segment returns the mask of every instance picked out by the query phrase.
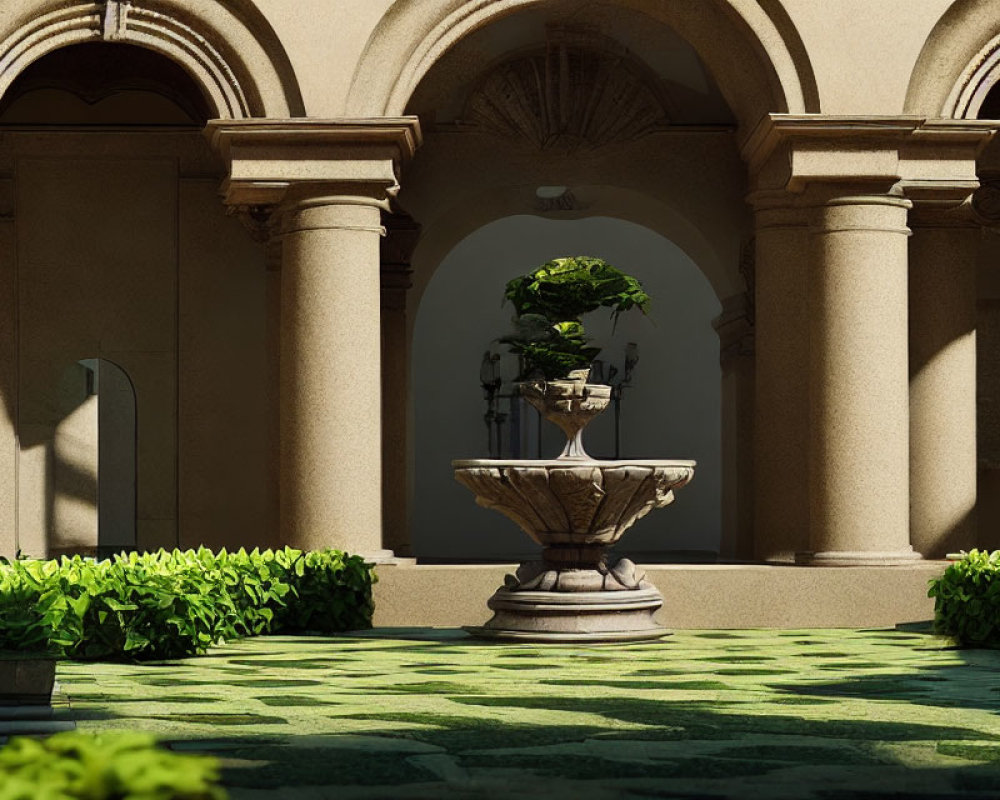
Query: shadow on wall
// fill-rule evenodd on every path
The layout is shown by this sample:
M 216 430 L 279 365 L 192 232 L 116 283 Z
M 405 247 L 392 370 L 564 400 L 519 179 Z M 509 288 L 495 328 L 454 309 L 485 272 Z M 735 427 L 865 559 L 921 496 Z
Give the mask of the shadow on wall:
M 484 352 L 491 347 L 506 352 L 494 340 L 511 330 L 511 306 L 500 306 L 506 282 L 552 258 L 569 255 L 594 255 L 640 279 L 653 299 L 648 318 L 634 312 L 621 317 L 615 330 L 606 312 L 596 312 L 585 319 L 588 336 L 603 349 L 600 358 L 622 369 L 627 342 L 639 344 L 640 359 L 621 406 L 621 457 L 695 459 L 699 464 L 694 482 L 678 493 L 675 504 L 640 521 L 623 541 L 622 554 L 637 553 L 645 559 L 664 557 L 668 551 L 718 551 L 721 532 L 721 397 L 718 338 L 710 322 L 722 309 L 705 276 L 681 250 L 659 234 L 630 222 L 607 218 L 559 221 L 517 215 L 491 223 L 466 238 L 442 261 L 422 298 L 415 321 L 412 354 L 415 437 L 413 539 L 415 555 L 422 558 L 514 561 L 530 556 L 538 548 L 506 518 L 476 506 L 472 496 L 453 480 L 451 459 L 488 456 L 484 398 L 478 375 Z M 612 456 L 614 417 L 610 410 L 587 427 L 587 450 L 596 457 Z M 555 457 L 563 445 L 562 433 L 545 425 L 542 438 L 542 457 Z M 505 358 L 504 379 L 511 380 L 516 366 Z M 534 433 L 525 456 L 535 457 Z
M 34 513 L 24 513 L 21 548 L 26 555 L 55 557 L 64 554 L 104 555 L 136 546 L 136 407 L 134 386 L 125 371 L 109 360 L 92 358 L 82 360 L 64 370 L 54 393 L 48 399 L 49 422 L 22 425 L 22 461 L 21 480 L 37 488 L 29 493 L 36 499 Z

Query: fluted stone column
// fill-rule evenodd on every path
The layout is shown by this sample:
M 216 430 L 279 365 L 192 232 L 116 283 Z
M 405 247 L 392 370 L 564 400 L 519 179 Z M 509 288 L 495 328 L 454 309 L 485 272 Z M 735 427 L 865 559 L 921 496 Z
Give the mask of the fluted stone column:
M 755 324 L 756 417 L 755 434 L 755 554 L 759 560 L 793 562 L 796 553 L 808 548 L 809 514 L 808 475 L 809 453 L 809 360 L 807 286 L 810 257 L 810 243 L 805 210 L 796 206 L 793 195 L 777 191 L 752 198 L 756 207 Z
M 976 408 L 976 345 L 977 259 L 980 246 L 980 226 L 957 214 L 917 207 L 911 215 L 912 237 L 909 250 L 910 436 L 910 513 L 911 545 L 926 558 L 942 558 L 949 552 L 976 547 L 977 461 Z
M 919 557 L 909 545 L 909 392 L 907 346 L 907 211 L 911 204 L 901 197 L 883 194 L 864 194 L 852 187 L 833 188 L 814 210 L 812 233 L 812 266 L 809 277 L 810 361 L 809 371 L 810 423 L 809 485 L 811 529 L 810 550 L 799 557 L 803 563 L 857 565 L 902 563 Z
M 354 187 L 329 186 L 293 189 L 284 203 L 282 225 L 280 388 L 281 445 L 280 509 L 283 541 L 297 547 L 312 549 L 335 544 L 352 552 L 375 558 L 391 556 L 391 552 L 382 548 L 379 275 L 380 204 L 385 200 L 373 192 L 364 196 Z

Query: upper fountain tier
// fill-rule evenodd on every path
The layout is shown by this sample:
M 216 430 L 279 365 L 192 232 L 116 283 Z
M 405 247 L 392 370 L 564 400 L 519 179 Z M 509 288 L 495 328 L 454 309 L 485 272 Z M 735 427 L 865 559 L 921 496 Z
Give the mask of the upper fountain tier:
M 568 443 L 557 459 L 467 459 L 452 461 L 457 480 L 473 490 L 479 504 L 497 510 L 514 520 L 535 541 L 546 546 L 571 544 L 607 546 L 614 543 L 635 521 L 653 509 L 668 505 L 673 499 L 673 490 L 687 484 L 694 475 L 695 461 L 672 460 L 597 460 L 589 457 L 582 446 L 582 432 L 585 426 L 610 403 L 611 386 L 586 383 L 589 369 L 572 372 L 567 380 L 525 382 L 521 386 L 523 395 L 547 419 L 564 431 Z
M 567 379 L 550 381 L 538 380 L 521 383 L 521 394 L 536 408 L 543 417 L 558 426 L 567 435 L 567 443 L 558 459 L 590 460 L 583 446 L 582 431 L 592 419 L 606 409 L 611 399 L 611 387 L 603 384 L 588 384 L 589 369 L 571 371 Z

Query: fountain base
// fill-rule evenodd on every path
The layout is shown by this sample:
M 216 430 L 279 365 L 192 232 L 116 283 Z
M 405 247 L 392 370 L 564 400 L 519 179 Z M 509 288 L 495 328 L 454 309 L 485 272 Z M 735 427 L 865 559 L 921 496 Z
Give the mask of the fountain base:
M 668 631 L 653 620 L 653 615 L 664 603 L 658 590 L 643 579 L 627 588 L 614 579 L 618 566 L 613 571 L 604 567 L 588 569 L 553 569 L 529 563 L 518 569 L 518 576 L 508 576 L 507 585 L 497 590 L 487 603 L 495 615 L 482 627 L 465 627 L 469 633 L 482 638 L 547 642 L 617 642 L 655 639 L 668 635 Z M 521 581 L 525 573 L 532 576 L 526 586 Z M 634 572 L 634 565 L 623 559 L 630 570 Z

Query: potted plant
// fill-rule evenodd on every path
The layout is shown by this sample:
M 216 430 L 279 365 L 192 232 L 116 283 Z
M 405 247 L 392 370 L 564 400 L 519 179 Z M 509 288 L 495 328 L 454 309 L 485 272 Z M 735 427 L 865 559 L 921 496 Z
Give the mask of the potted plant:
M 46 612 L 39 608 L 36 593 L 26 583 L 26 578 L 13 569 L 6 559 L 0 559 L 0 706 L 25 705 L 50 705 L 55 678 L 56 656 L 50 643 L 51 623 L 46 617 Z M 59 599 L 48 597 L 48 606 Z
M 55 678 L 56 657 L 52 654 L 44 651 L 22 652 L 5 650 L 0 652 L 0 706 L 35 705 L 50 705 Z

